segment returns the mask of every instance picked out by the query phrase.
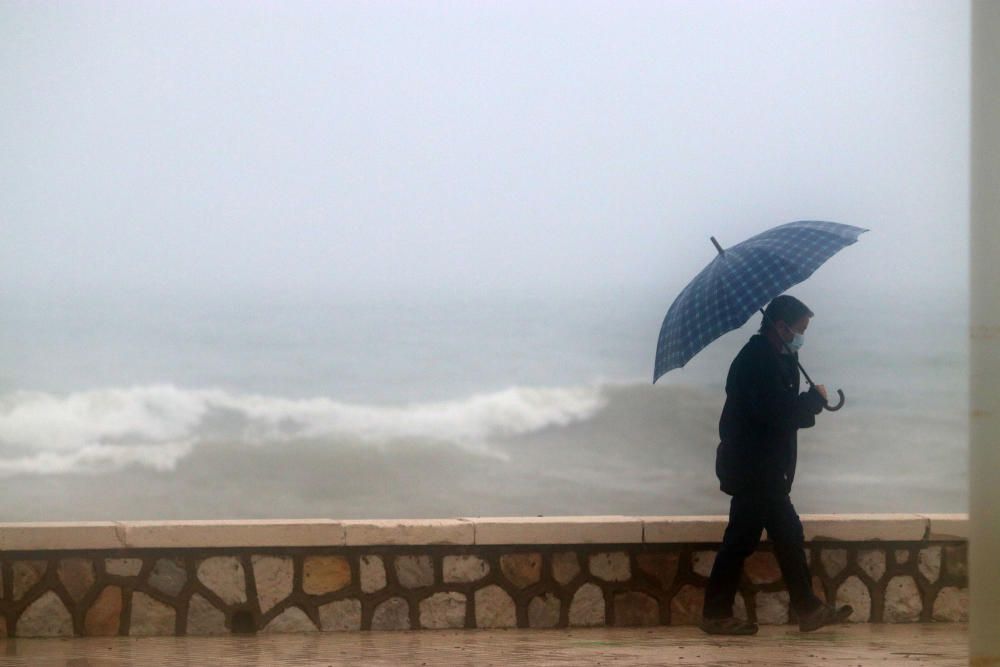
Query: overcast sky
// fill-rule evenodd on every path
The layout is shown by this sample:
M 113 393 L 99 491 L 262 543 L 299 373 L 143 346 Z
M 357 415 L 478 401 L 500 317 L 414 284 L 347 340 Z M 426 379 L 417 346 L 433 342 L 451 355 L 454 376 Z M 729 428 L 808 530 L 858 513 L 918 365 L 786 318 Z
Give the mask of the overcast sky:
M 940 282 L 960 289 L 967 280 L 969 10 L 966 2 L 619 2 L 14 2 L 3 0 L 0 11 L 0 292 L 60 288 L 114 290 L 123 285 L 153 288 L 331 290 L 596 288 L 601 285 L 678 285 L 713 257 L 710 233 L 727 246 L 775 224 L 798 219 L 836 220 L 872 229 L 855 248 L 839 255 L 825 280 L 906 290 Z

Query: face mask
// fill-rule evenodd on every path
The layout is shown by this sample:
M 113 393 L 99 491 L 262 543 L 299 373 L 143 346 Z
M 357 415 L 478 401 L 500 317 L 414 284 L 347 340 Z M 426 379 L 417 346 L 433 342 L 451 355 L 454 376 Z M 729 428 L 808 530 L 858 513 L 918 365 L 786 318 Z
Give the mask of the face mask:
M 794 353 L 800 350 L 804 343 L 804 335 L 796 332 L 792 331 L 794 337 L 792 341 L 786 343 L 789 349 Z

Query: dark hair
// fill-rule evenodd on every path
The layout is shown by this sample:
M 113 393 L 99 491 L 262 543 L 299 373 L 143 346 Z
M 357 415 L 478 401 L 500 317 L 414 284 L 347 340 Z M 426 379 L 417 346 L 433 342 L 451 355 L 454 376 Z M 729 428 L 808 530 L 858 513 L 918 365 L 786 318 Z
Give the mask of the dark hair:
M 813 317 L 814 313 L 803 303 L 799 300 L 789 295 L 780 295 L 772 300 L 765 309 L 764 316 L 761 323 L 760 332 L 764 332 L 768 323 L 775 323 L 783 320 L 786 324 L 790 325 L 803 317 Z

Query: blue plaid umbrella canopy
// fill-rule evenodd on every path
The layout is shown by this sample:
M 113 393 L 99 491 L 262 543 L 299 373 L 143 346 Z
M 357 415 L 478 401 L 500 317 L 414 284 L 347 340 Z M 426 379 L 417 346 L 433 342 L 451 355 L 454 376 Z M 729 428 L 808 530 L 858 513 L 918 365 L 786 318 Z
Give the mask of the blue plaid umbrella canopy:
M 755 313 L 774 298 L 807 278 L 826 261 L 844 247 L 853 244 L 866 229 L 838 223 L 818 221 L 798 221 L 777 226 L 726 250 L 716 245 L 720 253 L 684 289 L 669 308 L 660 330 L 655 360 L 653 382 L 670 370 L 682 367 L 710 343 L 724 334 L 740 327 Z

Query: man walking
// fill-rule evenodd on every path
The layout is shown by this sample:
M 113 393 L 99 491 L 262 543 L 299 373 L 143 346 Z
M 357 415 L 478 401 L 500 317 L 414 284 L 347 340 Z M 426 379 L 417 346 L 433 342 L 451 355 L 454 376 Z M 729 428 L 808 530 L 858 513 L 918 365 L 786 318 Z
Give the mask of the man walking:
M 726 386 L 727 397 L 720 420 L 720 443 L 717 450 L 716 471 L 722 491 L 731 496 L 729 521 L 706 588 L 702 629 L 711 634 L 756 634 L 758 625 L 733 617 L 733 606 L 745 558 L 754 552 L 766 527 L 802 631 L 808 631 L 846 620 L 853 610 L 848 606 L 835 608 L 815 597 L 804 553 L 804 536 L 801 522 L 789 498 L 796 465 L 798 429 L 812 427 L 827 401 L 825 386 L 819 384 L 799 394 L 800 379 L 796 356 L 813 313 L 798 299 L 784 294 L 773 299 L 766 309 L 759 334 L 752 336 L 731 364 Z

